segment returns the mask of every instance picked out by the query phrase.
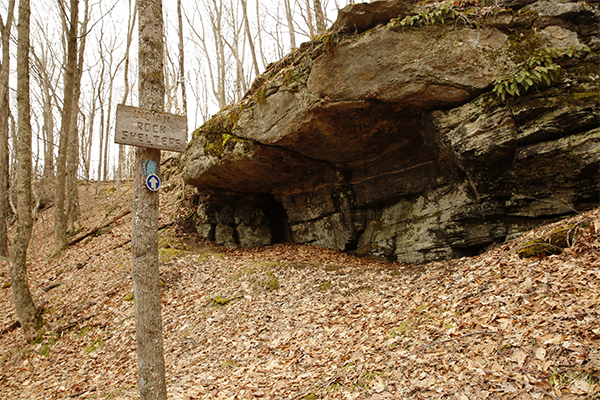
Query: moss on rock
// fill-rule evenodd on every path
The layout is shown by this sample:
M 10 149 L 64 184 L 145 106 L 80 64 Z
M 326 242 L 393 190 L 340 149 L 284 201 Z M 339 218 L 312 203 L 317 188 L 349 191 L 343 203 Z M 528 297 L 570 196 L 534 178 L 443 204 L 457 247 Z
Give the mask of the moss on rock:
M 546 242 L 541 239 L 534 239 L 523 244 L 517 249 L 517 253 L 521 258 L 525 258 L 545 256 L 562 253 L 562 249 L 555 245 Z

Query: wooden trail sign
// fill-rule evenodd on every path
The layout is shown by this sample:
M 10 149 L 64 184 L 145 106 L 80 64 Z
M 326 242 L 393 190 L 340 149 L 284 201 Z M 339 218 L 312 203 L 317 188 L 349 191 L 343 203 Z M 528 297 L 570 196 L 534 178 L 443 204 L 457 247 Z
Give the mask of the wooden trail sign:
M 185 152 L 187 141 L 187 121 L 186 117 L 168 113 L 155 111 L 136 107 L 117 104 L 115 143 L 177 152 Z

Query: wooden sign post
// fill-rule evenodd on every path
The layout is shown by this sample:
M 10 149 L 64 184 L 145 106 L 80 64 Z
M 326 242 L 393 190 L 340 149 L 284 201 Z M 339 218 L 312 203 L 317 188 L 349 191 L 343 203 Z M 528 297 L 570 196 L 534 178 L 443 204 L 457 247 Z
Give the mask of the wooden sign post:
M 117 107 L 115 136 L 114 143 L 147 148 L 147 149 L 166 150 L 176 152 L 185 152 L 187 141 L 187 118 L 184 116 L 119 104 Z M 161 184 L 158 172 L 158 164 L 150 160 L 142 165 L 142 171 L 147 188 L 152 191 L 157 191 Z
M 160 165 L 161 149 L 173 151 L 184 151 L 187 137 L 185 118 L 164 113 L 164 32 L 162 0 L 138 0 L 139 32 L 139 108 L 124 106 L 119 106 L 117 112 L 117 130 L 114 142 L 135 146 L 134 177 L 134 192 L 132 208 L 132 274 L 135 305 L 135 321 L 138 364 L 138 384 L 141 400 L 166 400 L 165 366 L 162 331 L 161 298 L 158 257 L 158 213 L 159 205 L 158 190 L 160 186 Z
M 179 152 L 185 151 L 187 139 L 187 121 L 186 117 L 173 114 L 119 104 L 117 107 L 117 117 L 115 137 L 115 143 L 170 151 Z

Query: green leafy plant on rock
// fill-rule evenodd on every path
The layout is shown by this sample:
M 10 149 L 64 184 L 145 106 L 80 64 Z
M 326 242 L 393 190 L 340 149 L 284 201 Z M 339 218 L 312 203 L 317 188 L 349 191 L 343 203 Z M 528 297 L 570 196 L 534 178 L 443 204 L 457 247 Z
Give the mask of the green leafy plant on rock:
M 407 16 L 403 18 L 397 18 L 390 21 L 387 26 L 391 29 L 395 29 L 412 26 L 417 27 L 432 25 L 438 23 L 443 24 L 446 22 L 456 20 L 459 16 L 461 14 L 452 7 L 453 2 L 444 2 L 434 8 L 425 10 L 424 12 L 411 16 Z
M 530 88 L 539 86 L 543 84 L 550 86 L 558 81 L 561 68 L 554 60 L 565 58 L 572 58 L 578 56 L 583 52 L 591 52 L 587 46 L 574 46 L 569 49 L 564 49 L 552 47 L 542 47 L 526 60 L 518 65 L 518 68 L 515 73 L 495 79 L 493 92 L 504 101 L 507 96 L 519 96 Z
M 473 7 L 464 7 L 460 2 L 452 1 L 446 1 L 439 3 L 433 3 L 432 6 L 428 6 L 426 10 L 418 14 L 393 19 L 387 24 L 388 29 L 397 31 L 406 27 L 420 27 L 438 24 L 443 25 L 451 22 L 457 24 L 461 22 L 466 26 L 478 28 L 486 22 L 485 18 L 492 13 L 499 13 L 507 10 L 501 9 L 494 9 L 477 6 Z

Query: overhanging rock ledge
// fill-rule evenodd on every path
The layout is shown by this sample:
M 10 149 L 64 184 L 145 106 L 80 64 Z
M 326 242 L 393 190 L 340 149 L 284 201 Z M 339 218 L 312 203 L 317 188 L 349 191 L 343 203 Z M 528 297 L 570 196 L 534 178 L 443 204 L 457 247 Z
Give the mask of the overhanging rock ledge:
M 385 24 L 392 18 L 420 14 L 425 6 L 393 1 L 347 6 L 328 35 L 307 43 L 267 69 L 240 103 L 225 108 L 196 131 L 181 161 L 185 181 L 200 192 L 196 224 L 199 233 L 226 246 L 259 246 L 285 240 L 414 263 L 472 255 L 511 238 L 532 227 L 598 205 L 600 148 L 598 104 L 600 80 L 597 67 L 599 3 L 548 1 L 513 1 L 513 8 L 480 8 L 484 24 L 477 27 L 462 23 L 400 28 Z M 521 63 L 545 48 L 577 49 L 591 48 L 554 60 L 561 67 L 558 81 L 503 100 L 492 91 L 496 80 L 516 72 Z

